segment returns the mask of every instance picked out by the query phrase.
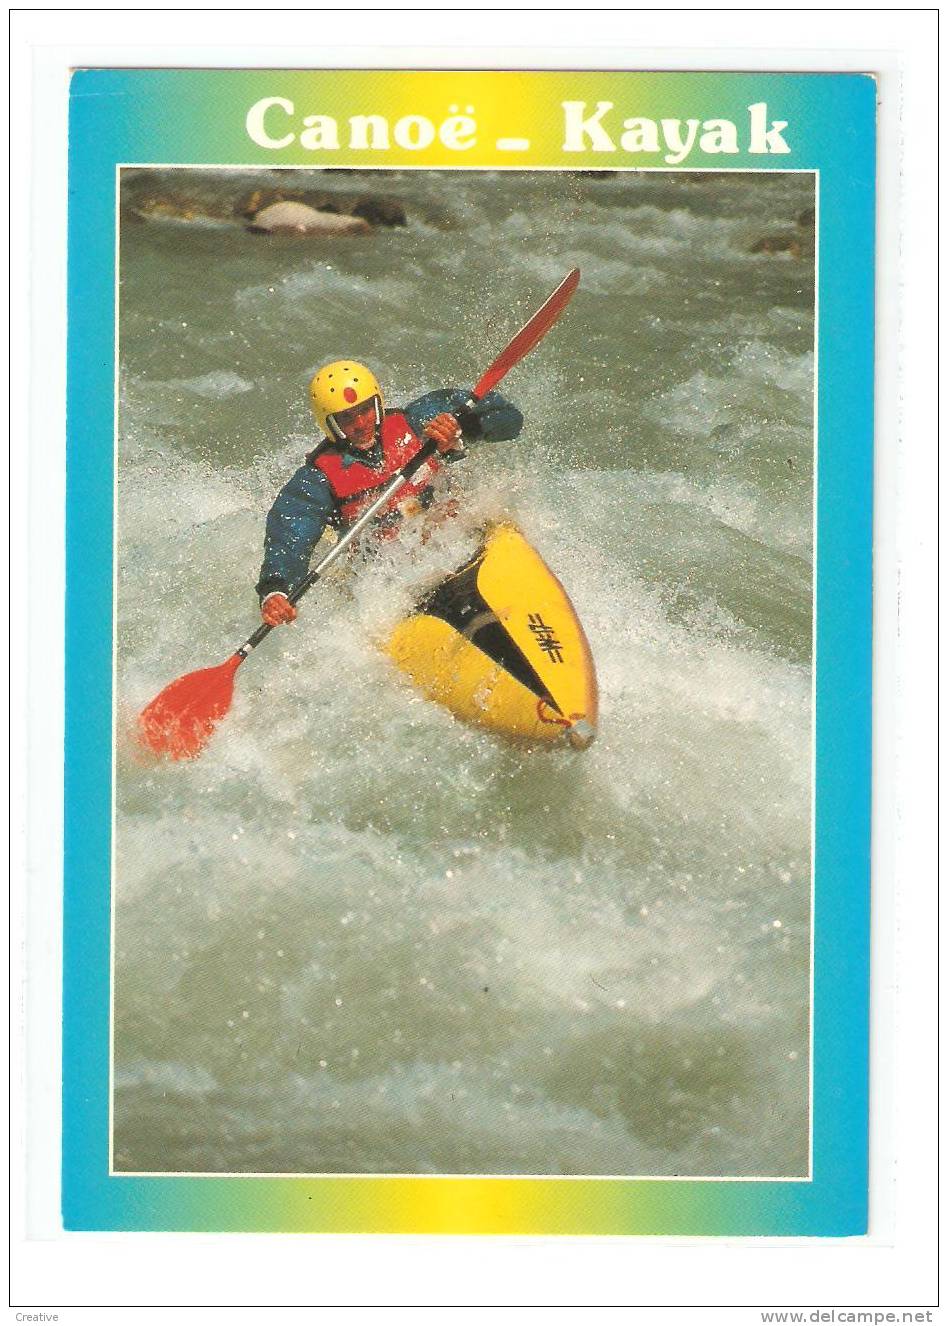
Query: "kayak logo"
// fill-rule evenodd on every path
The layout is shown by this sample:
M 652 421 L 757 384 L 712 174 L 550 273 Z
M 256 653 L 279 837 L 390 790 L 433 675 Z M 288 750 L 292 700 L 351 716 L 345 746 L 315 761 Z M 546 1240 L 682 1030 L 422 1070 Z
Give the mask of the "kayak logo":
M 529 630 L 534 634 L 540 650 L 546 654 L 552 662 L 563 663 L 562 645 L 556 638 L 555 629 L 544 622 L 540 613 L 530 613 L 528 617 Z

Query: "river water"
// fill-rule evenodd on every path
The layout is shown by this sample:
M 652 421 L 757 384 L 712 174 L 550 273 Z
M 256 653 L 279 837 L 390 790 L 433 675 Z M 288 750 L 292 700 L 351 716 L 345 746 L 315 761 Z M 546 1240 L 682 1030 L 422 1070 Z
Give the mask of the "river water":
M 125 188 L 189 194 L 212 216 L 126 218 L 121 230 L 114 1048 L 115 1168 L 150 1171 L 466 1173 L 788 1176 L 807 1172 L 808 1138 L 814 270 L 809 235 L 794 219 L 814 202 L 809 174 L 254 173 L 177 171 L 130 177 Z M 393 406 L 437 385 L 469 385 L 573 265 L 583 281 L 563 321 L 503 385 L 528 421 L 518 442 L 477 448 L 453 473 L 464 511 L 423 547 L 414 531 L 373 565 L 334 576 L 241 668 L 233 711 L 197 762 L 150 764 L 129 736 L 138 709 L 174 675 L 223 660 L 254 628 L 264 518 L 274 494 L 315 442 L 305 385 L 318 364 L 346 354 L 373 365 Z M 592 645 L 601 689 L 600 737 L 588 752 L 515 750 L 421 699 L 375 646 L 428 572 L 455 564 L 474 546 L 479 521 L 513 518 L 566 585 Z M 310 239 L 256 235 L 214 216 L 249 188 L 288 183 L 340 193 L 379 192 L 403 202 L 409 224 L 358 237 Z M 803 234 L 793 252 L 750 253 L 761 236 Z

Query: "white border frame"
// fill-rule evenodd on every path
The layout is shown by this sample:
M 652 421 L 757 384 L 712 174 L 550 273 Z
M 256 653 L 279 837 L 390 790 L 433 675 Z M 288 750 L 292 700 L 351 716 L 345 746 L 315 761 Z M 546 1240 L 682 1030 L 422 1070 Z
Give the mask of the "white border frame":
M 28 630 L 16 637 L 12 662 L 14 761 L 28 791 L 13 803 L 13 1084 L 11 1100 L 13 1301 L 35 1305 L 134 1301 L 160 1250 L 175 1257 L 167 1301 L 229 1302 L 392 1302 L 621 1303 L 683 1299 L 702 1306 L 740 1296 L 745 1303 L 932 1305 L 936 1300 L 935 1037 L 937 1000 L 931 880 L 934 876 L 935 749 L 932 704 L 935 670 L 935 489 L 933 470 L 936 287 L 932 279 L 936 230 L 932 154 L 937 58 L 933 11 L 688 11 L 689 51 L 674 46 L 682 27 L 677 11 L 597 11 L 599 50 L 583 47 L 589 20 L 577 11 L 543 11 L 544 46 L 538 49 L 530 10 L 505 13 L 504 36 L 520 48 L 470 47 L 472 29 L 489 39 L 493 25 L 466 12 L 374 11 L 370 26 L 377 48 L 306 47 L 305 38 L 346 29 L 324 11 L 226 11 L 229 47 L 220 47 L 221 15 L 212 10 L 175 15 L 182 45 L 167 46 L 161 12 L 58 11 L 54 25 L 34 10 L 14 13 L 11 100 L 21 111 L 12 153 L 15 180 L 32 180 L 33 215 L 20 206 L 13 218 L 13 251 L 33 256 L 13 269 L 14 326 L 31 325 L 32 381 L 28 346 L 14 347 L 11 542 L 30 549 L 33 597 Z M 47 539 L 63 509 L 62 486 L 66 74 L 71 64 L 337 66 L 355 62 L 382 67 L 602 67 L 875 71 L 880 77 L 875 617 L 871 1234 L 850 1241 L 703 1241 L 689 1248 L 683 1277 L 683 1240 L 438 1240 L 411 1239 L 328 1236 L 241 1237 L 240 1258 L 234 1257 L 234 1236 L 58 1235 L 59 813 L 52 790 L 60 784 L 62 716 L 48 697 L 62 694 L 61 594 L 62 548 Z M 665 1315 L 654 1308 L 622 1311 L 621 1321 L 759 1322 L 759 1313 L 732 1308 Z M 204 1320 L 229 1323 L 261 1319 L 240 1307 L 202 1314 Z M 519 1318 L 544 1323 L 568 1319 L 545 1308 Z M 103 1322 L 98 1310 L 69 1313 L 69 1321 Z M 419 1313 L 411 1310 L 384 1318 L 415 1323 Z M 32 1141 L 27 1169 L 25 1148 L 27 1111 Z M 463 1318 L 440 1310 L 438 1321 Z
M 634 1174 L 557 1174 L 440 1172 L 436 1175 L 416 1172 L 162 1171 L 114 1170 L 114 1096 L 115 946 L 117 862 L 117 742 L 118 696 L 117 690 L 119 491 L 121 208 L 121 171 L 129 169 L 179 171 L 265 172 L 268 167 L 251 164 L 118 162 L 115 167 L 113 429 L 112 660 L 110 882 L 109 1079 L 108 1089 L 109 1177 L 155 1177 L 213 1178 L 394 1179 L 439 1180 L 520 1179 L 554 1181 L 644 1181 L 677 1183 L 722 1182 L 801 1183 L 813 1180 L 813 1146 L 816 848 L 816 751 L 818 494 L 819 276 L 820 169 L 779 168 L 767 169 L 730 168 L 691 170 L 688 174 L 797 174 L 813 176 L 815 218 L 813 332 L 812 420 L 811 637 L 809 835 L 809 916 L 807 1131 L 807 1173 L 802 1175 Z M 355 168 L 365 175 L 395 171 L 478 173 L 502 171 L 570 174 L 569 166 L 378 166 Z M 619 167 L 610 173 L 679 175 L 674 167 Z M 284 169 L 312 169 L 304 165 Z

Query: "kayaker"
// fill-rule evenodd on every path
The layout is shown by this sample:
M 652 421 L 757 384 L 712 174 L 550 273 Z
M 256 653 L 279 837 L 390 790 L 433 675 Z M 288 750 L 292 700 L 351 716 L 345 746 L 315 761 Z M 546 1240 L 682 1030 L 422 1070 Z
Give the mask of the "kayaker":
M 308 572 L 311 555 L 326 526 L 345 527 L 371 502 L 378 489 L 410 461 L 428 437 L 437 442 L 438 454 L 392 499 L 392 511 L 379 518 L 383 529 L 392 533 L 403 517 L 428 509 L 435 497 L 430 483 L 444 462 L 462 458 L 465 443 L 478 440 L 507 441 L 519 435 L 523 421 L 521 412 L 494 391 L 470 408 L 465 390 L 448 388 L 427 393 L 398 410 L 386 411 L 379 383 L 368 368 L 351 360 L 340 360 L 321 367 L 309 384 L 310 403 L 317 423 L 325 436 L 279 493 L 266 519 L 264 558 L 257 587 L 263 620 L 272 627 L 295 620 L 298 611 L 287 596 Z

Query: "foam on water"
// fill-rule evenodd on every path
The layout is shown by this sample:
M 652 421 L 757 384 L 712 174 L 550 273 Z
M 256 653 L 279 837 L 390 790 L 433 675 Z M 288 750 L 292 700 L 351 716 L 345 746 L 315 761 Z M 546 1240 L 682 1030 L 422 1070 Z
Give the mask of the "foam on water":
M 796 1174 L 806 1171 L 808 1060 L 812 272 L 747 257 L 746 241 L 811 201 L 799 177 L 673 183 L 662 176 L 570 181 L 386 174 L 386 190 L 416 205 L 424 224 L 314 250 L 236 233 L 218 265 L 207 269 L 207 233 L 140 226 L 125 245 L 119 540 L 119 713 L 115 980 L 116 1164 L 119 1169 L 309 1172 Z M 313 442 L 303 399 L 308 370 L 344 351 L 377 364 L 393 401 L 480 369 L 579 253 L 585 277 L 570 314 L 506 387 L 529 421 L 516 445 L 478 448 L 451 475 L 464 509 L 423 544 L 416 530 L 356 571 L 334 573 L 239 671 L 234 707 L 200 761 L 170 766 L 146 761 L 129 735 L 140 706 L 174 674 L 222 660 L 253 628 L 263 519 L 273 494 Z M 485 520 L 514 518 L 568 588 L 590 639 L 601 686 L 601 734 L 589 752 L 519 750 L 461 724 L 417 694 L 377 647 L 420 586 L 469 555 Z M 207 304 L 237 311 L 232 326 L 206 315 Z

